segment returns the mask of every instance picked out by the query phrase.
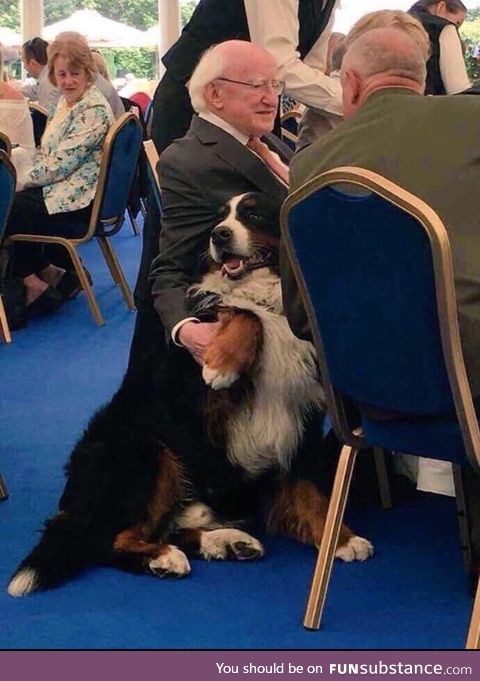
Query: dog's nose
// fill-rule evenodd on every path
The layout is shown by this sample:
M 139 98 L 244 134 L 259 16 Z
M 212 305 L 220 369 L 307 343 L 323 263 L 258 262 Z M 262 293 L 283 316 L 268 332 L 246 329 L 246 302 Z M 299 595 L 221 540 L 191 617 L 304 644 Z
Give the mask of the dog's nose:
M 212 243 L 217 246 L 223 246 L 230 241 L 233 234 L 232 230 L 228 227 L 224 226 L 217 226 L 213 231 L 211 237 Z

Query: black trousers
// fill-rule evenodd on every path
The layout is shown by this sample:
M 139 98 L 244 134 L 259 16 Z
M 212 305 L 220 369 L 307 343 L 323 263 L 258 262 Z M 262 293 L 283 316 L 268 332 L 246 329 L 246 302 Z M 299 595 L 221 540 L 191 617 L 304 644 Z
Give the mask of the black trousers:
M 41 187 L 26 189 L 16 194 L 6 228 L 6 236 L 22 233 L 36 235 L 60 236 L 77 238 L 85 234 L 91 214 L 91 204 L 85 208 L 64 213 L 49 214 L 45 204 Z M 24 242 L 15 242 L 12 257 L 12 276 L 24 277 L 40 271 L 50 264 L 50 260 L 45 254 L 43 244 Z

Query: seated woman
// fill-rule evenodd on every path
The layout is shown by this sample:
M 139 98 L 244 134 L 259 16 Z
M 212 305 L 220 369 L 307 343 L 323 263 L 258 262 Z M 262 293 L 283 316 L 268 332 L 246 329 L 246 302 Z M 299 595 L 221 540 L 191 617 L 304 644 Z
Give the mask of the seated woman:
M 3 72 L 3 64 L 5 48 L 0 44 L 0 131 L 8 137 L 12 145 L 12 161 L 16 168 L 17 174 L 21 174 L 32 165 L 35 148 L 32 119 L 29 111 L 28 102 L 17 89 L 4 79 Z M 12 51 L 12 58 L 16 53 Z
M 465 63 L 462 44 L 458 33 L 458 29 L 464 21 L 467 9 L 464 3 L 460 0 L 417 0 L 408 11 L 421 22 L 429 36 L 431 47 L 431 54 L 427 64 L 427 77 L 425 94 L 439 95 L 460 93 L 471 87 Z
M 105 98 L 94 85 L 96 71 L 91 52 L 83 39 L 70 34 L 63 38 L 60 33 L 48 49 L 48 76 L 53 85 L 58 87 L 62 95 L 55 109 L 51 111 L 41 145 L 35 156 L 33 165 L 25 179 L 24 187 L 17 192 L 6 229 L 7 236 L 21 233 L 76 237 L 83 235 L 87 227 L 98 180 L 104 140 L 113 120 L 111 109 Z M 31 312 L 52 312 L 65 300 L 73 297 L 81 289 L 75 272 L 65 270 L 50 263 L 41 244 L 15 241 L 13 255 L 13 274 L 22 278 L 26 288 L 26 300 Z

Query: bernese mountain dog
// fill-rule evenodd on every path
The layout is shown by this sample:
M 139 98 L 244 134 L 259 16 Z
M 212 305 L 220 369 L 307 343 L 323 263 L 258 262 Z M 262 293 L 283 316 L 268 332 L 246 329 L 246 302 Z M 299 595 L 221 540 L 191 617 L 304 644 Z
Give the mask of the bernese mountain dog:
M 204 417 L 211 442 L 220 446 L 229 465 L 242 473 L 235 492 L 249 496 L 252 489 L 261 494 L 262 517 L 269 532 L 282 532 L 305 543 L 320 544 L 328 501 L 312 480 L 298 472 L 309 422 L 320 420 L 324 403 L 312 344 L 294 336 L 283 313 L 280 281 L 278 273 L 279 207 L 264 194 L 247 193 L 230 199 L 210 237 L 208 273 L 187 292 L 193 315 L 201 319 L 218 319 L 219 330 L 205 353 L 202 375 L 205 383 Z M 67 468 L 67 483 L 59 505 L 59 513 L 47 521 L 40 542 L 18 567 L 7 588 L 13 597 L 58 585 L 91 565 L 115 565 L 123 569 L 162 576 L 185 577 L 191 569 L 188 557 L 247 560 L 263 557 L 264 549 L 260 541 L 246 531 L 243 523 L 225 519 L 197 485 L 188 465 L 152 426 L 156 421 L 155 404 L 141 410 L 142 417 L 128 416 L 137 396 L 123 392 L 95 416 L 73 452 Z M 342 525 L 336 556 L 346 561 L 367 559 L 373 552 L 372 545 Z M 318 439 L 313 443 L 318 457 Z M 250 483 L 261 480 L 257 488 Z

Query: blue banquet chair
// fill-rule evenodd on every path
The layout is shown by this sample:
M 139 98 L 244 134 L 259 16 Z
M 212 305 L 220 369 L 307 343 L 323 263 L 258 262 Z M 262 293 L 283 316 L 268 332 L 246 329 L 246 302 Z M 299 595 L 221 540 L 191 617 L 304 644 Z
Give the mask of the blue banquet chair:
M 3 235 L 15 192 L 16 180 L 16 173 L 13 165 L 4 151 L 0 150 L 0 244 L 2 243 Z M 0 290 L 0 329 L 3 340 L 8 344 L 12 341 Z M 2 475 L 0 473 L 0 501 L 8 499 L 8 491 Z
M 48 118 L 48 114 L 47 110 L 36 102 L 29 102 L 29 107 L 30 113 L 32 120 L 33 125 L 35 146 L 38 147 L 40 146 L 42 137 L 46 127 Z
M 159 154 L 152 139 L 147 139 L 143 143 L 147 165 L 147 171 L 150 189 L 150 195 L 154 200 L 161 216 L 163 210 L 163 206 L 158 171 Z
M 343 167 L 326 172 L 304 185 L 287 199 L 282 210 L 282 232 L 303 298 L 314 337 L 334 430 L 343 445 L 336 473 L 323 536 L 312 581 L 304 622 L 306 629 L 319 628 L 357 451 L 373 447 L 451 461 L 456 467 L 472 465 L 478 473 L 480 466 L 480 435 L 460 343 L 451 253 L 447 233 L 438 215 L 427 204 L 385 178 L 361 168 Z M 478 649 L 480 644 L 480 588 L 478 584 L 465 648 Z
M 133 298 L 127 282 L 109 237 L 117 233 L 122 225 L 136 171 L 138 159 L 142 143 L 142 127 L 137 117 L 132 113 L 125 113 L 120 116 L 110 129 L 104 143 L 99 179 L 90 220 L 86 228 L 86 234 L 80 238 L 70 238 L 42 235 L 17 234 L 10 237 L 11 241 L 27 241 L 61 245 L 67 249 L 88 301 L 93 316 L 98 326 L 105 323 L 86 273 L 77 252 L 77 247 L 96 237 L 115 283 L 119 285 L 126 303 L 130 311 L 135 309 Z
M 13 201 L 15 193 L 16 179 L 16 172 L 14 167 L 4 150 L 0 150 L 0 246 L 2 243 L 7 221 Z M 6 343 L 11 343 L 11 335 L 2 298 L 2 291 L 0 287 L 0 331 L 2 339 Z

